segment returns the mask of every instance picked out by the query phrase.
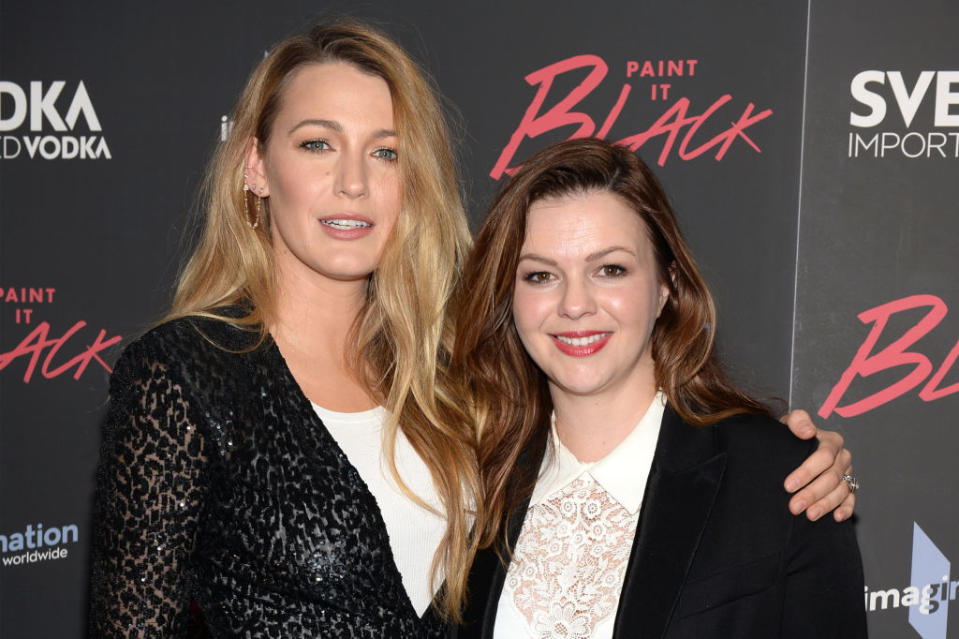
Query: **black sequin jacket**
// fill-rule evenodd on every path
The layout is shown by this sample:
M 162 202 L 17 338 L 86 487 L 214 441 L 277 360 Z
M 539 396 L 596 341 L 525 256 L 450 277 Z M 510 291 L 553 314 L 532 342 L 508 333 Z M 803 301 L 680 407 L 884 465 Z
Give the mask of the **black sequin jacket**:
M 111 398 L 98 470 L 90 588 L 90 637 L 149 637 L 364 638 L 441 636 L 443 629 L 430 608 L 423 619 L 418 618 L 405 592 L 376 501 L 302 393 L 272 340 L 249 352 L 240 352 L 256 342 L 254 335 L 217 320 L 183 319 L 164 323 L 130 345 L 119 359 L 110 382 Z M 197 633 L 198 618 L 205 619 L 206 630 Z

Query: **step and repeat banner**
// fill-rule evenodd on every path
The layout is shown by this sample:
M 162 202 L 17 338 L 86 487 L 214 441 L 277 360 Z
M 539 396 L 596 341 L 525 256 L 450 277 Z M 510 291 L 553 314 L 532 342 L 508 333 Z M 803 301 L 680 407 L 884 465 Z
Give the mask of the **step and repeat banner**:
M 323 16 L 346 15 L 372 21 L 400 41 L 436 80 L 455 123 L 465 192 L 474 224 L 511 170 L 543 145 L 573 136 L 598 135 L 634 148 L 661 177 L 719 305 L 721 350 L 737 379 L 762 396 L 787 398 L 848 438 L 864 485 L 857 527 L 865 564 L 871 637 L 959 637 L 959 618 L 949 628 L 948 614 L 956 593 L 949 557 L 959 557 L 955 476 L 958 320 L 947 309 L 959 300 L 956 280 L 959 182 L 959 54 L 952 31 L 959 13 L 953 4 L 874 2 L 551 2 L 348 2 L 130 3 L 0 2 L 0 638 L 83 637 L 91 499 L 108 376 L 121 349 L 165 313 L 179 264 L 192 244 L 196 190 L 209 155 L 230 128 L 229 113 L 247 75 L 271 44 Z
M 872 637 L 959 637 L 959 569 L 950 568 L 959 557 L 959 475 L 955 472 L 959 439 L 959 311 L 959 182 L 959 44 L 949 32 L 959 21 L 959 4 L 948 2 L 913 3 L 907 8 L 897 2 L 811 3 L 803 150 L 792 403 L 814 408 L 826 427 L 842 430 L 855 454 L 855 467 L 865 486 L 859 503 L 857 531 L 866 571 L 865 601 Z

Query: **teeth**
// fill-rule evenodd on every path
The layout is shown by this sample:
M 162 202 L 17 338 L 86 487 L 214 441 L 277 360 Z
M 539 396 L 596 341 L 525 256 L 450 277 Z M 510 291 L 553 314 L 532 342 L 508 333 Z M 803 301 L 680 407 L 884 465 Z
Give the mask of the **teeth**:
M 361 228 L 365 228 L 371 226 L 370 224 L 360 220 L 348 219 L 325 219 L 320 221 L 321 223 L 330 227 L 342 230 L 347 230 Z
M 609 333 L 599 333 L 586 337 L 570 337 L 559 335 L 555 337 L 562 343 L 573 346 L 584 346 L 595 343 L 605 338 Z

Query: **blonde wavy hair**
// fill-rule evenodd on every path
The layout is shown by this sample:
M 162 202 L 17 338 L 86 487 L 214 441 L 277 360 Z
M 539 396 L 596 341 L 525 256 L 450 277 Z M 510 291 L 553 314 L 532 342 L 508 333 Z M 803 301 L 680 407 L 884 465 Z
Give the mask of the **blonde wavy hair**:
M 254 194 L 243 190 L 243 159 L 252 139 L 266 145 L 290 76 L 304 65 L 343 61 L 383 79 L 390 89 L 398 141 L 398 164 L 404 189 L 402 209 L 376 271 L 370 276 L 365 305 L 356 319 L 349 344 L 354 369 L 392 416 L 383 432 L 388 468 L 409 497 L 425 506 L 403 483 L 396 470 L 394 448 L 399 427 L 429 468 L 449 525 L 431 566 L 433 579 L 444 573 L 447 581 L 439 596 L 439 611 L 459 621 L 471 551 L 470 520 L 478 486 L 473 423 L 464 407 L 462 389 L 447 367 L 453 337 L 448 306 L 459 281 L 470 243 L 447 122 L 430 82 L 402 48 L 381 32 L 362 24 L 344 21 L 317 25 L 276 45 L 252 72 L 234 111 L 232 132 L 213 157 L 201 194 L 205 218 L 197 246 L 182 271 L 168 319 L 186 316 L 214 317 L 260 333 L 261 342 L 268 339 L 267 330 L 274 318 L 276 285 L 268 216 L 257 230 L 249 228 L 250 214 L 260 202 Z M 227 305 L 244 309 L 241 317 L 228 316 L 221 311 Z

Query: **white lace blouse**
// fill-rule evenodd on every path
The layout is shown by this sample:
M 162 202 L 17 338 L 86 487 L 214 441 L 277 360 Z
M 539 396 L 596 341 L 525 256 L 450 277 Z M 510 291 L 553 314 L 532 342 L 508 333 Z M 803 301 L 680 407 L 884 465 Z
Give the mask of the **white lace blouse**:
M 582 463 L 560 442 L 553 427 L 550 445 L 532 496 L 498 605 L 493 639 L 535 638 L 540 639 L 610 639 L 648 476 L 656 446 L 666 400 L 662 393 L 657 393 L 647 412 L 627 437 L 612 451 L 598 462 Z

